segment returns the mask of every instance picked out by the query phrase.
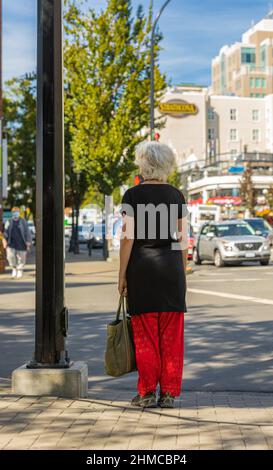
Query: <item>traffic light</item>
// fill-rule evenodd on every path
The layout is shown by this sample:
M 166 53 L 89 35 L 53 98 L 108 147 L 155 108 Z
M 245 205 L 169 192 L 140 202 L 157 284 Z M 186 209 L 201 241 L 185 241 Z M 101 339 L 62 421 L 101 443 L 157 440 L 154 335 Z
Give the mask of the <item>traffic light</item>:
M 143 181 L 143 177 L 140 175 L 135 175 L 134 180 L 134 184 L 135 186 L 141 184 Z
M 154 135 L 154 139 L 155 141 L 159 141 L 160 139 L 160 134 L 159 133 L 155 133 Z

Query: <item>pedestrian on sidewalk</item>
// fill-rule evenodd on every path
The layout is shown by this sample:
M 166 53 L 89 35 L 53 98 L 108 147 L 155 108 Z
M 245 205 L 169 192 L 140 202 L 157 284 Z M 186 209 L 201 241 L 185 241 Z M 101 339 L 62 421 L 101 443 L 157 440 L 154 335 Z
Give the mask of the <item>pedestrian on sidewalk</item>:
M 24 218 L 20 217 L 20 210 L 17 206 L 12 209 L 12 218 L 7 222 L 5 226 L 4 237 L 4 246 L 7 251 L 7 257 L 9 264 L 12 268 L 12 273 L 11 275 L 13 279 L 18 278 L 16 279 L 22 278 L 23 274 L 23 270 L 26 262 L 27 251 L 30 249 L 32 240 L 30 231 L 27 222 Z
M 181 394 L 184 345 L 184 313 L 186 309 L 185 297 L 186 291 L 186 269 L 188 240 L 187 227 L 187 209 L 184 196 L 181 191 L 166 182 L 168 175 L 172 172 L 175 162 L 175 157 L 171 148 L 158 142 L 145 142 L 138 146 L 136 152 L 136 161 L 143 179 L 142 183 L 127 190 L 123 196 L 122 205 L 123 223 L 120 250 L 119 293 L 128 297 L 128 308 L 131 318 L 136 354 L 136 360 L 138 372 L 138 394 L 132 401 L 132 405 L 143 407 L 174 407 L 174 398 Z M 156 393 L 158 383 L 160 387 L 160 394 L 157 401 Z

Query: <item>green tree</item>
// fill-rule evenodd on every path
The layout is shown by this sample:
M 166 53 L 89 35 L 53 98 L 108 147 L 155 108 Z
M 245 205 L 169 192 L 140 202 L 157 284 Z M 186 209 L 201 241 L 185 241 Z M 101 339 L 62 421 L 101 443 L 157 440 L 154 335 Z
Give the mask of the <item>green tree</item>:
M 255 202 L 256 204 L 255 195 L 255 191 L 252 176 L 252 168 L 250 164 L 248 163 L 240 181 L 240 196 L 242 200 L 242 203 L 248 211 L 251 216 L 255 215 Z
M 148 17 L 144 15 L 142 7 L 138 8 L 135 18 L 132 14 L 131 2 L 127 0 L 108 0 L 106 9 L 98 13 L 91 9 L 86 13 L 82 13 L 73 2 L 66 0 L 67 9 L 65 14 L 67 39 L 65 49 L 66 85 L 66 118 L 71 135 L 71 149 L 76 168 L 86 171 L 91 186 L 103 194 L 111 194 L 129 178 L 134 168 L 134 149 L 136 144 L 147 137 L 143 129 L 149 129 L 150 54 L 151 8 Z M 155 81 L 156 103 L 166 89 L 166 79 L 155 65 Z M 157 33 L 155 51 L 156 58 L 158 57 L 161 35 Z M 158 119 L 155 127 L 160 128 L 163 124 L 162 119 Z
M 19 78 L 15 78 L 7 82 L 7 89 L 4 99 L 4 123 L 3 121 L 4 132 L 7 136 L 8 140 L 9 174 L 9 181 L 8 204 L 11 206 L 23 206 L 30 208 L 31 213 L 35 215 L 35 198 L 36 144 L 36 75 L 32 73 Z
M 168 183 L 173 185 L 174 186 L 178 188 L 181 188 L 182 183 L 181 179 L 182 177 L 181 173 L 176 166 L 173 171 L 169 176 L 168 179 Z

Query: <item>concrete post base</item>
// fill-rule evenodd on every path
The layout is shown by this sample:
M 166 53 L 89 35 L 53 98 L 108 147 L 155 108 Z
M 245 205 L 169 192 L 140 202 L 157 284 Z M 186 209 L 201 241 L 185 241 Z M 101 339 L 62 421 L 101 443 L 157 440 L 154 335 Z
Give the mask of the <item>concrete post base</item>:
M 88 368 L 86 363 L 82 362 L 75 362 L 70 368 L 64 369 L 28 369 L 25 364 L 12 372 L 12 393 L 17 395 L 34 396 L 59 396 L 67 398 L 82 398 L 87 397 L 88 389 Z

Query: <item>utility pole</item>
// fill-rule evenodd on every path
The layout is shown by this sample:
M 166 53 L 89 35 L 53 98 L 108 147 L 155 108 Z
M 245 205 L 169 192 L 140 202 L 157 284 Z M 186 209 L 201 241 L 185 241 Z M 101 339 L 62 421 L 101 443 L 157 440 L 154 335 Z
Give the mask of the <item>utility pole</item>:
M 62 32 L 62 0 L 38 0 L 38 39 L 37 92 L 37 155 L 36 230 L 36 317 L 35 350 L 34 359 L 28 364 L 27 368 L 69 368 L 69 360 L 65 345 L 65 338 L 67 331 L 67 311 L 64 304 L 64 158 L 63 82 L 63 55 Z
M 35 353 L 32 361 L 12 371 L 12 392 L 19 395 L 44 396 L 59 396 L 73 398 L 86 397 L 88 392 L 88 368 L 86 363 L 80 361 L 70 362 L 66 348 L 67 323 L 68 313 L 64 303 L 64 263 L 65 259 L 64 234 L 64 123 L 63 100 L 63 59 L 62 26 L 62 0 L 37 0 L 38 8 L 38 53 L 37 76 L 37 155 L 36 202 L 37 206 L 36 219 L 36 296 Z
M 150 85 L 150 136 L 151 140 L 154 140 L 154 129 L 155 125 L 154 110 L 155 103 L 154 94 L 154 68 L 155 64 L 154 55 L 154 50 L 156 30 L 157 25 L 160 18 L 167 5 L 169 4 L 170 0 L 166 0 L 159 11 L 153 23 L 151 34 L 151 44 L 150 49 L 151 47 L 150 56 L 150 80 L 151 84 Z

